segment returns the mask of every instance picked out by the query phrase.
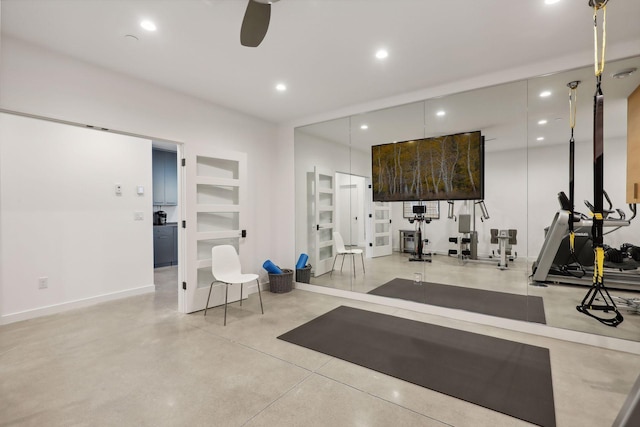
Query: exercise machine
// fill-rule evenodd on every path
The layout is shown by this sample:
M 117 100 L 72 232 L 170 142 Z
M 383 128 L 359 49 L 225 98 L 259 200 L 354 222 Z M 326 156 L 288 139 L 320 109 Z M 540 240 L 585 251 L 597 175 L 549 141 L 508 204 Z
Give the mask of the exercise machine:
M 517 257 L 517 253 L 513 249 L 513 245 L 517 244 L 517 230 L 515 229 L 500 230 L 496 229 L 490 229 L 491 237 L 491 244 L 498 244 L 498 255 L 500 256 L 500 260 L 498 264 L 499 269 L 503 270 L 508 268 L 508 261 L 513 262 Z M 495 256 L 495 252 L 492 251 L 492 255 Z
M 432 262 L 431 253 L 423 254 L 424 243 L 426 239 L 423 242 L 422 236 L 421 225 L 422 221 L 426 224 L 430 223 L 431 219 L 426 217 L 425 218 L 426 206 L 422 205 L 417 205 L 413 207 L 414 217 L 408 219 L 411 224 L 417 223 L 417 228 L 415 241 L 415 251 L 409 259 L 409 261 L 420 262 Z
M 458 232 L 462 235 L 459 237 L 450 237 L 449 242 L 458 245 L 458 249 L 450 249 L 447 254 L 458 256 L 459 260 L 473 259 L 473 260 L 477 259 L 477 242 L 478 236 L 477 232 L 471 228 L 471 214 L 460 214 L 457 219 L 458 225 Z
M 480 220 L 483 221 L 490 218 L 484 200 L 473 202 L 471 214 L 459 214 L 457 218 L 453 212 L 453 202 L 449 200 L 448 218 L 453 219 L 458 222 L 458 232 L 462 235 L 459 237 L 450 237 L 449 242 L 459 246 L 455 249 L 449 249 L 448 256 L 456 256 L 463 262 L 469 260 L 474 261 L 495 262 L 495 250 L 488 258 L 480 258 L 477 251 L 478 241 L 478 234 L 475 228 L 475 209 L 477 205 L 481 211 Z M 518 255 L 512 249 L 513 245 L 517 244 L 517 230 L 513 229 L 503 230 L 491 229 L 491 244 L 499 244 L 498 251 L 500 258 L 497 267 L 504 270 L 508 268 L 508 260 L 513 262 Z
M 490 219 L 484 200 L 472 201 L 471 213 L 459 214 L 457 218 L 454 214 L 454 201 L 448 201 L 448 218 L 458 222 L 458 233 L 462 235 L 461 237 L 450 237 L 449 242 L 460 246 L 458 249 L 450 249 L 447 255 L 456 255 L 461 261 L 470 260 L 478 260 L 477 248 L 478 240 L 478 234 L 475 228 L 476 212 L 476 206 L 480 206 L 481 214 L 480 219 L 483 223 L 485 219 Z
M 546 229 L 545 239 L 537 259 L 533 265 L 532 280 L 534 284 L 557 283 L 584 285 L 593 286 L 592 277 L 594 273 L 593 240 L 592 231 L 594 223 L 594 219 L 577 212 L 573 213 L 573 249 L 571 249 L 570 220 L 571 216 L 569 200 L 564 192 L 559 192 L 558 197 L 561 207 L 555 215 L 551 226 Z M 636 253 L 635 246 L 626 244 L 621 249 L 603 248 L 604 257 L 603 262 L 603 267 L 606 274 L 608 284 L 613 288 L 640 291 L 640 253 Z M 630 219 L 626 219 L 624 212 L 619 209 L 614 210 L 610 209 L 604 210 L 605 214 L 602 223 L 604 229 L 615 229 L 628 226 L 636 214 L 636 205 L 630 205 L 633 215 Z M 617 217 L 611 217 L 612 212 L 617 212 Z

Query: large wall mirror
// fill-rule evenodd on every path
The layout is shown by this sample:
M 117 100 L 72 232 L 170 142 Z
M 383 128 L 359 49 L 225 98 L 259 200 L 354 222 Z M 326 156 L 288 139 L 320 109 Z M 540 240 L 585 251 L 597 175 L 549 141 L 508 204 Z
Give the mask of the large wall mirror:
M 604 95 L 605 187 L 612 204 L 611 222 L 605 229 L 605 244 L 613 250 L 607 266 L 617 275 L 610 291 L 626 320 L 615 329 L 575 310 L 589 290 L 593 257 L 587 229 L 580 229 L 581 248 L 572 256 L 566 255 L 566 233 L 556 218 L 562 210 L 558 193 L 569 193 L 569 141 L 571 133 L 568 82 L 578 81 L 574 132 L 576 209 L 588 221 L 590 211 L 583 201 L 593 201 L 593 95 L 596 87 L 593 66 L 388 108 L 297 128 L 295 134 L 296 221 L 296 253 L 308 253 L 311 269 L 310 284 L 409 300 L 631 340 L 640 340 L 640 248 L 635 260 L 630 246 L 640 246 L 640 217 L 629 221 L 633 214 L 626 200 L 627 136 L 627 99 L 640 84 L 640 65 L 640 57 L 608 62 L 602 84 Z M 410 192 L 421 185 L 441 188 L 448 169 L 450 185 L 480 185 L 472 177 L 476 163 L 469 136 L 479 131 L 484 141 L 483 173 L 484 197 L 480 200 L 447 199 L 444 195 L 421 201 L 383 201 L 375 191 L 386 183 Z M 371 155 L 385 145 L 393 160 Z

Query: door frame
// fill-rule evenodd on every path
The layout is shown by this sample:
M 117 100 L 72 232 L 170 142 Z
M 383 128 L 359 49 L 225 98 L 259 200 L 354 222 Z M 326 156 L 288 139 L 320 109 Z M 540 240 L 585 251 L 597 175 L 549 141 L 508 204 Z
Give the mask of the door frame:
M 335 246 L 333 238 L 333 232 L 337 231 L 336 204 L 336 191 L 338 185 L 335 171 L 331 169 L 314 166 L 313 191 L 313 202 L 314 222 L 312 226 L 313 244 L 313 265 L 312 273 L 315 278 L 331 271 L 329 267 L 335 259 Z M 324 206 L 321 202 L 321 194 L 330 195 L 331 201 L 329 206 Z M 321 185 L 322 181 L 321 176 L 330 178 L 331 186 L 328 188 Z M 322 222 L 322 213 L 330 212 L 331 222 Z M 330 251 L 330 256 L 326 258 L 320 259 L 323 249 Z M 321 233 L 326 235 L 329 229 L 331 234 L 324 240 L 321 239 Z
M 347 172 L 335 171 L 336 189 L 336 230 L 340 231 L 346 245 L 365 247 L 368 239 L 367 220 L 366 222 L 367 210 L 367 182 L 368 178 Z M 352 211 L 353 203 L 351 193 L 355 190 L 357 197 L 357 202 L 355 215 Z M 349 190 L 349 201 L 347 206 L 343 206 L 343 191 Z M 344 232 L 344 227 L 348 225 L 342 223 L 344 218 L 348 218 L 349 235 Z M 353 235 L 353 222 L 357 223 L 355 229 L 356 233 L 355 237 L 356 242 L 350 242 Z M 354 215 L 358 219 L 354 221 Z M 345 177 L 349 178 L 347 183 Z M 349 211 L 347 215 L 345 209 Z
M 185 228 L 183 228 L 183 223 L 186 217 L 186 189 L 185 184 L 186 178 L 185 173 L 185 169 L 182 165 L 185 157 L 185 143 L 160 138 L 144 137 L 149 139 L 154 143 L 160 143 L 161 150 L 163 145 L 171 145 L 176 147 L 177 177 L 177 198 L 178 202 L 177 217 L 177 228 L 178 268 L 177 281 L 175 285 L 178 292 L 177 306 L 177 310 L 182 313 L 186 313 L 185 308 L 185 291 L 182 284 L 186 282 L 186 267 L 187 261 Z M 153 200 L 151 202 L 153 206 Z
M 194 147 L 190 151 L 186 150 L 182 153 L 187 164 L 181 168 L 183 177 L 182 181 L 184 206 L 184 220 L 186 220 L 186 227 L 182 229 L 185 264 L 180 273 L 181 281 L 180 296 L 180 312 L 191 313 L 204 310 L 210 286 L 207 279 L 207 286 L 200 286 L 199 271 L 208 269 L 208 275 L 211 270 L 211 257 L 199 259 L 198 241 L 218 240 L 237 240 L 237 251 L 242 262 L 246 261 L 243 249 L 247 243 L 247 226 L 245 217 L 249 200 L 247 192 L 248 172 L 248 155 L 244 152 L 211 147 Z M 228 203 L 210 202 L 198 203 L 198 184 L 217 187 L 237 187 L 237 202 Z M 210 213 L 237 213 L 237 228 L 225 228 L 199 231 L 198 212 Z M 198 175 L 199 157 L 237 164 L 237 177 L 221 177 L 204 174 Z M 249 295 L 257 285 L 249 283 L 241 296 L 239 287 L 230 287 L 229 292 L 229 302 L 236 301 Z M 213 292 L 208 307 L 213 307 L 224 303 L 223 293 Z

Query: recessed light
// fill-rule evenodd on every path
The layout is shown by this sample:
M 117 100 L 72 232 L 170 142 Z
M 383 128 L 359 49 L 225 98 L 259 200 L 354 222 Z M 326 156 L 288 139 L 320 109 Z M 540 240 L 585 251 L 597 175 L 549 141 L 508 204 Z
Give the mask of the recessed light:
M 625 78 L 631 75 L 637 71 L 637 68 L 633 67 L 635 68 L 629 68 L 621 70 L 612 74 L 611 76 L 616 79 L 620 79 Z
M 538 121 L 538 125 L 542 125 L 547 124 L 548 121 L 545 119 L 540 120 Z
M 366 124 L 362 124 L 360 127 L 360 129 L 364 130 L 368 129 L 368 125 Z
M 539 94 L 540 97 L 549 97 L 551 95 L 551 91 L 547 91 L 549 90 L 545 91 L 544 91 Z
M 287 90 L 286 84 L 280 83 L 276 85 L 276 90 L 282 92 Z
M 538 141 L 542 141 L 546 138 L 542 137 L 537 137 L 536 140 Z
M 388 57 L 388 51 L 384 49 L 381 49 L 377 51 L 375 55 L 377 59 L 384 59 Z
M 561 0 L 546 0 L 543 2 L 547 5 L 551 5 L 559 2 Z
M 435 114 L 440 117 L 445 116 L 446 114 L 446 112 L 442 110 L 439 111 Z
M 148 20 L 145 20 L 140 23 L 140 26 L 144 29 L 148 31 L 156 31 L 157 27 L 156 26 L 153 22 Z

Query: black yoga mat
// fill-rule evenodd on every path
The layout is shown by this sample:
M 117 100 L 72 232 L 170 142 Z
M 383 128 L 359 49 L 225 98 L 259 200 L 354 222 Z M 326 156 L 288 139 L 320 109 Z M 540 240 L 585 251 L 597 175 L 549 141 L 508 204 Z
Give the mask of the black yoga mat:
M 555 413 L 549 353 L 548 349 L 377 313 L 341 306 L 278 337 L 285 341 L 318 351 L 415 384 L 542 426 L 555 426 Z
M 543 298 L 535 296 L 522 295 L 464 287 L 425 282 L 419 285 L 410 280 L 396 278 L 367 293 L 371 294 L 407 300 L 443 307 L 467 310 L 467 311 L 511 319 L 535 322 L 545 324 L 546 320 L 545 316 Z

